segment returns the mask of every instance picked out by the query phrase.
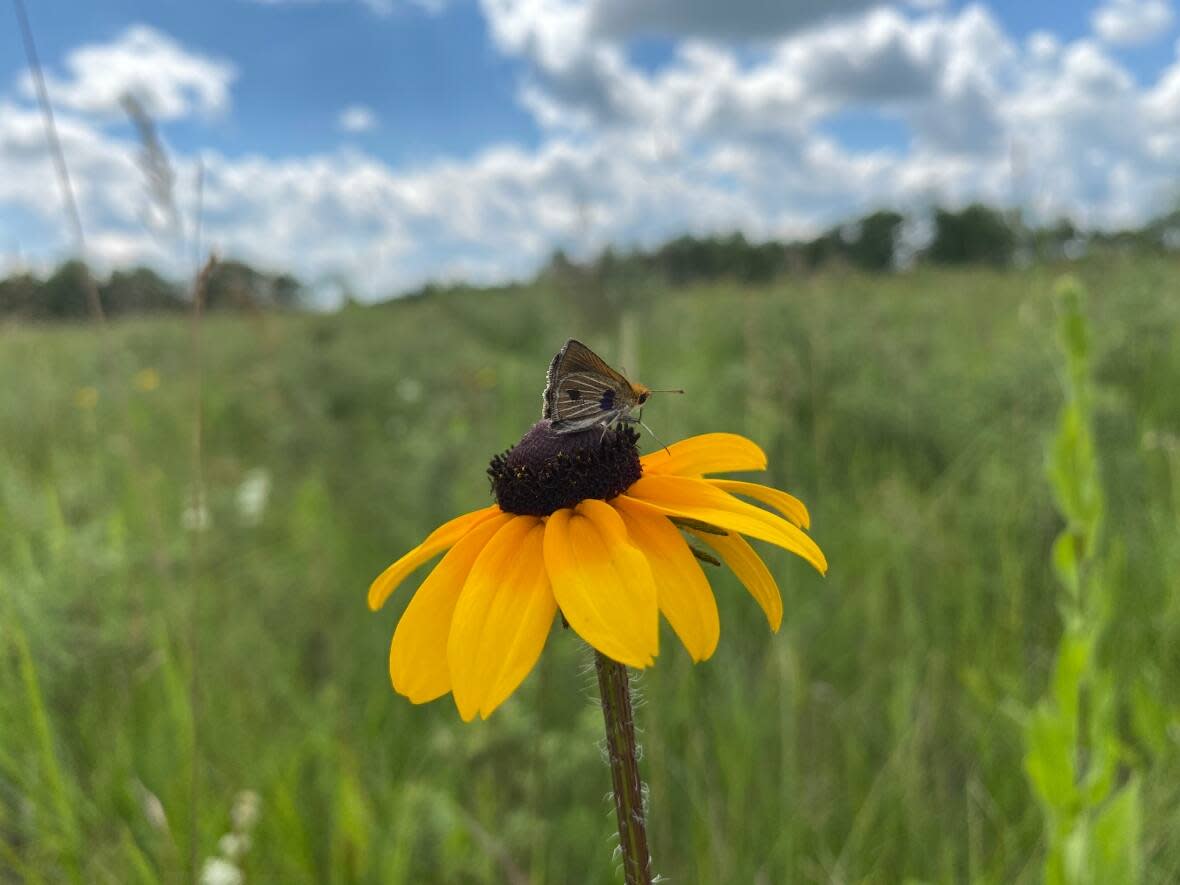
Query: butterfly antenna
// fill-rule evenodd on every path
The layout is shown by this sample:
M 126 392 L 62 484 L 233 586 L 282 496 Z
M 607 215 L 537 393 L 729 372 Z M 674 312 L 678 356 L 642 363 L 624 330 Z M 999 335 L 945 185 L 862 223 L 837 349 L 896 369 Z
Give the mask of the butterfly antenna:
M 670 455 L 670 450 L 668 446 L 662 442 L 656 434 L 642 420 L 642 415 L 641 412 L 636 420 L 648 433 L 652 435 L 653 439 Z
M 664 393 L 685 394 L 685 389 L 651 389 L 647 392 L 652 393 Z

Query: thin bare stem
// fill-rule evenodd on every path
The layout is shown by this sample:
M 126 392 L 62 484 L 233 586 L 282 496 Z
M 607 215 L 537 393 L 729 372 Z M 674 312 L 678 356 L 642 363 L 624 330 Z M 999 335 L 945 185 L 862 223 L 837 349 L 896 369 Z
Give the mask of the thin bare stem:
M 189 611 L 187 620 L 190 666 L 188 693 L 191 722 L 190 742 L 189 827 L 188 881 L 196 883 L 199 846 L 200 750 L 201 701 L 200 694 L 200 625 L 201 615 L 199 583 L 202 559 L 201 534 L 204 528 L 206 506 L 203 461 L 203 389 L 202 319 L 207 281 L 216 265 L 216 258 L 212 255 L 194 280 L 191 327 L 191 347 L 193 394 L 192 484 L 190 506 L 195 516 L 189 531 L 190 559 Z
M 650 857 L 647 840 L 642 784 L 639 771 L 629 678 L 625 667 L 596 651 L 595 657 L 612 779 L 625 881 L 626 885 L 651 885 L 652 879 Z
M 83 226 L 66 160 L 57 131 L 56 123 L 42 68 L 40 64 L 31 27 L 23 0 L 12 0 L 42 113 L 47 139 L 57 175 L 78 255 L 84 266 L 83 282 L 89 309 L 95 320 L 101 322 L 106 319 L 97 287 L 86 263 L 87 253 Z

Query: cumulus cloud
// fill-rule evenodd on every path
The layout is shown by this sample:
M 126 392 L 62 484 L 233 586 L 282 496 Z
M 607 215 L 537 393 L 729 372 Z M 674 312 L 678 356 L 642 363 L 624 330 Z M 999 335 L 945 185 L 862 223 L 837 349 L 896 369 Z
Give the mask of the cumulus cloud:
M 1112 45 L 1128 47 L 1144 44 L 1162 36 L 1171 28 L 1174 18 L 1173 10 L 1169 0 L 1110 0 L 1092 13 L 1091 22 L 1095 32 L 1101 39 Z
M 120 100 L 124 94 L 133 93 L 153 117 L 163 120 L 175 119 L 195 113 L 216 114 L 226 111 L 230 103 L 230 87 L 236 75 L 235 68 L 228 62 L 192 52 L 165 34 L 145 25 L 137 25 L 129 28 L 111 43 L 85 45 L 70 52 L 65 59 L 66 76 L 48 70 L 46 77 L 48 87 L 55 105 L 85 113 L 116 116 L 121 114 Z M 21 76 L 20 90 L 27 97 L 33 97 L 34 89 L 31 74 L 27 72 Z
M 141 204 L 133 149 L 107 137 L 90 123 L 69 113 L 59 113 L 57 121 L 58 135 L 69 163 L 79 202 L 88 205 L 90 220 L 98 227 L 137 212 Z M 36 108 L 0 101 L 0 166 L 6 173 L 0 177 L 0 206 L 15 205 L 50 221 L 59 218 L 61 211 L 40 115 Z
M 770 3 L 760 0 L 733 0 L 720 4 L 712 0 L 593 0 L 589 14 L 594 32 L 611 37 L 626 37 L 655 34 L 722 39 L 742 38 L 763 40 L 860 12 L 877 5 L 878 0 L 829 0 L 820 4 L 809 0 L 780 0 Z
M 397 0 L 358 0 L 358 2 L 372 13 L 380 17 L 386 17 L 392 15 L 399 7 Z M 258 5 L 278 7 L 307 6 L 327 2 L 340 2 L 340 0 L 247 0 Z M 404 0 L 403 5 L 411 5 L 431 13 L 440 12 L 447 4 L 448 0 Z
M 337 125 L 343 131 L 349 133 L 362 133 L 370 131 L 377 126 L 377 116 L 371 108 L 363 105 L 350 105 L 341 111 L 337 119 Z

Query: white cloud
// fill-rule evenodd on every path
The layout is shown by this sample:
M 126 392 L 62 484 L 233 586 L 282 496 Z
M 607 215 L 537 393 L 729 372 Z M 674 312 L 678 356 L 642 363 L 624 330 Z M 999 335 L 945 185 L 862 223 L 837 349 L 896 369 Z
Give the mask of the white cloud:
M 71 114 L 58 113 L 57 128 L 62 148 L 68 159 L 72 178 L 79 202 L 87 206 L 89 219 L 98 227 L 139 211 L 142 205 L 133 148 L 110 139 L 89 123 Z M 0 177 L 0 206 L 15 205 L 53 222 L 63 216 L 40 115 L 37 109 L 0 101 L 0 167 L 6 171 Z
M 376 16 L 383 17 L 391 16 L 398 9 L 399 5 L 410 5 L 421 9 L 429 13 L 439 13 L 447 4 L 449 0 L 404 0 L 399 4 L 398 0 L 356 0 L 363 6 Z M 343 0 L 247 0 L 258 5 L 278 7 L 307 6 L 330 2 L 343 2 Z
M 61 77 L 50 71 L 45 74 L 50 95 L 56 106 L 87 113 L 121 116 L 120 99 L 124 94 L 133 93 L 155 119 L 166 120 L 180 118 L 196 112 L 210 115 L 225 112 L 230 105 L 229 88 L 236 75 L 234 67 L 227 62 L 191 52 L 163 33 L 144 25 L 137 25 L 129 28 L 111 43 L 86 45 L 69 52 L 64 63 L 69 75 Z M 31 73 L 24 72 L 19 87 L 26 97 L 34 95 Z
M 337 126 L 346 133 L 362 133 L 370 131 L 376 127 L 378 122 L 375 112 L 369 107 L 362 105 L 350 105 L 341 111 L 337 119 Z
M 1107 43 L 1117 46 L 1138 46 L 1152 41 L 1162 36 L 1171 28 L 1174 18 L 1173 10 L 1169 0 L 1110 0 L 1091 14 L 1091 23 L 1096 34 Z
M 752 38 L 763 40 L 861 12 L 876 5 L 879 0 L 829 0 L 820 4 L 809 0 L 732 0 L 723 4 L 712 0 L 591 0 L 589 16 L 595 33 L 611 37 L 627 37 L 648 34 L 717 38 Z

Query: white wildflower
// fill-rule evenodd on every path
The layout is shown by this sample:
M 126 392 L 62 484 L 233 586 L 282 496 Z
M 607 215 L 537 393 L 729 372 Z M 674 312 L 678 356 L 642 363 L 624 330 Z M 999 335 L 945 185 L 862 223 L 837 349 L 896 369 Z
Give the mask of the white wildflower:
M 219 857 L 207 859 L 202 868 L 199 879 L 200 885 L 242 885 L 244 878 L 241 870 L 231 862 Z
M 240 518 L 243 524 L 249 526 L 254 526 L 258 525 L 264 514 L 268 502 L 271 483 L 270 473 L 264 468 L 256 468 L 249 471 L 237 488 L 237 506 Z

